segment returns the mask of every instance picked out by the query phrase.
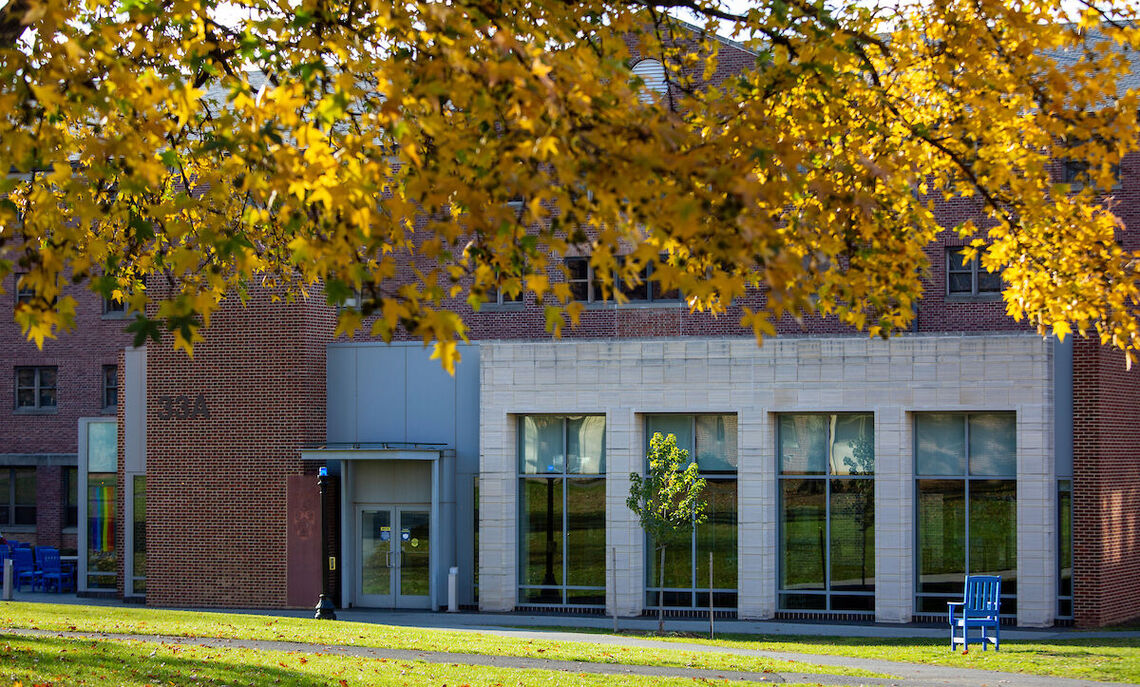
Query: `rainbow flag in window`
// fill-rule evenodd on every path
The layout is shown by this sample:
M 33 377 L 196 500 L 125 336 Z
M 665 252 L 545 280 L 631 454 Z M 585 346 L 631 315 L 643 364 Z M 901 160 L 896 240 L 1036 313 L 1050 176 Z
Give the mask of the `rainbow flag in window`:
M 89 486 L 89 511 L 88 515 L 89 529 L 88 550 L 107 552 L 114 550 L 114 526 L 116 499 L 115 494 L 115 486 Z

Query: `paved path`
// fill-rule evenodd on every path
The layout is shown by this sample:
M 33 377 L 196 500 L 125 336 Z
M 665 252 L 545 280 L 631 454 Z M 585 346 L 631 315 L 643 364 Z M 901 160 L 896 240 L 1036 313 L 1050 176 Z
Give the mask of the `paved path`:
M 804 683 L 824 685 L 849 685 L 915 687 L 970 687 L 1006 685 L 1020 687 L 1095 687 L 1111 683 L 869 659 L 730 648 L 607 635 L 588 635 L 567 632 L 541 633 L 543 639 L 650 648 L 723 653 L 803 662 L 826 666 L 857 668 L 896 677 L 888 678 L 863 678 L 811 673 L 786 672 L 766 673 L 571 661 L 534 658 L 392 649 L 265 640 L 249 640 L 106 633 L 70 632 L 24 629 L 0 629 L 0 634 L 120 640 L 201 646 L 326 654 L 368 658 L 485 666 L 516 669 L 535 669 L 585 673 L 715 679 L 769 683 Z M 496 634 L 525 637 L 532 633 L 522 630 L 498 630 Z

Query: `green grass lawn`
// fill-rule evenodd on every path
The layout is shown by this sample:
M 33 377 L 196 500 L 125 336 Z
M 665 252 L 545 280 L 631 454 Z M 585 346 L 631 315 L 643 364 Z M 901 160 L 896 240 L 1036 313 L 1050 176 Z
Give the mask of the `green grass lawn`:
M 363 623 L 216 613 L 170 611 L 150 609 L 8 602 L 0 604 L 0 628 L 35 628 L 51 630 L 275 640 L 432 651 L 436 651 L 637 665 L 652 665 L 760 672 L 795 672 L 875 677 L 883 675 L 856 669 L 819 666 L 808 663 L 683 650 L 629 648 L 576 642 L 525 640 L 466 632 L 395 627 Z M 4 637 L 0 629 L 0 639 L 16 642 L 16 638 Z
M 0 684 L 101 687 L 168 685 L 225 686 L 334 687 L 373 685 L 481 687 L 567 685 L 590 687 L 679 687 L 693 684 L 693 679 L 579 674 L 541 670 L 496 668 L 312 654 L 106 640 L 95 641 L 52 637 L 31 638 L 0 635 Z
M 906 639 L 788 636 L 729 635 L 715 640 L 672 636 L 660 638 L 667 641 L 705 644 L 726 647 L 798 653 L 836 655 L 963 667 L 1105 681 L 1140 683 L 1140 639 L 1132 638 L 1062 640 L 1046 642 L 1002 640 L 1001 652 L 983 651 L 980 644 L 972 647 L 967 655 L 949 649 L 949 629 L 946 640 L 920 638 Z

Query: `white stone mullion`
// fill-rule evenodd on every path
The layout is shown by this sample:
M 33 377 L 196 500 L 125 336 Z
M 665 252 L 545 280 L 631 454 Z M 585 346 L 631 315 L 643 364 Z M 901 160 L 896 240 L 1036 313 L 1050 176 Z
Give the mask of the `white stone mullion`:
M 773 617 L 776 609 L 777 530 L 776 481 L 774 432 L 770 413 L 752 409 L 738 413 L 739 437 L 738 501 L 738 614 L 740 618 L 765 619 Z
M 1017 501 L 1016 508 L 1017 526 L 1018 626 L 1043 627 L 1052 625 L 1055 619 L 1057 590 L 1056 586 L 1057 556 L 1056 464 L 1052 420 L 1052 384 L 1042 383 L 1036 396 L 1027 394 L 1026 403 L 1017 407 Z M 1032 379 L 1052 380 L 1051 347 L 1045 353 L 1031 357 L 1032 373 Z
M 637 472 L 640 464 L 639 452 L 633 449 L 639 445 L 636 417 L 632 408 L 611 408 L 607 411 L 607 473 L 606 480 L 607 502 L 607 543 L 606 560 L 607 612 L 621 616 L 633 616 L 641 614 L 643 592 L 643 541 L 638 520 L 626 504 L 630 486 L 629 473 Z

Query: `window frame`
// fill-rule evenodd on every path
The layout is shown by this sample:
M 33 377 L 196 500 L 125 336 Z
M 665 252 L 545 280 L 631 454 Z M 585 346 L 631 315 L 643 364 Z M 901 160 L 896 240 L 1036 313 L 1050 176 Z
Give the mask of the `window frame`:
M 660 307 L 680 304 L 684 302 L 683 296 L 679 289 L 674 289 L 663 295 L 655 295 L 661 288 L 660 283 L 653 278 L 654 266 L 648 263 L 640 273 L 641 282 L 631 287 L 621 277 L 616 269 L 613 275 L 613 285 L 609 299 L 601 297 L 601 285 L 589 256 L 565 256 L 562 263 L 567 267 L 566 275 L 568 284 L 586 284 L 586 296 L 585 300 L 571 295 L 571 300 L 593 306 L 600 305 L 622 307 Z M 571 278 L 568 266 L 572 261 L 583 263 L 586 267 L 586 278 Z M 626 302 L 618 303 L 614 294 L 619 292 L 626 298 Z M 619 266 L 624 262 L 626 256 L 615 256 Z M 633 295 L 642 290 L 646 293 L 644 297 Z
M 119 386 L 118 375 L 118 365 L 103 365 L 101 368 L 101 410 L 104 412 L 110 412 L 117 411 Z M 113 380 L 114 384 L 108 384 L 108 373 L 113 373 Z M 108 403 L 109 398 L 115 399 L 113 403 Z
M 0 467 L 0 471 L 7 472 L 8 484 L 7 493 L 0 495 L 0 509 L 4 515 L 4 522 L 0 524 L 0 528 L 15 531 L 33 530 L 36 526 L 38 515 L 38 478 L 36 466 L 20 466 Z M 17 501 L 17 473 L 30 473 L 32 477 L 34 499 L 31 503 Z M 17 523 L 17 509 L 25 509 L 25 516 L 29 508 L 31 515 L 30 522 Z
M 58 366 L 52 365 L 22 365 L 14 367 L 14 386 L 15 392 L 14 405 L 14 412 L 27 414 L 46 413 L 56 413 L 59 405 L 58 390 Z M 33 370 L 33 382 L 31 386 L 25 386 L 20 383 L 20 374 L 21 370 Z M 34 405 L 20 405 L 20 392 L 32 389 L 34 401 Z M 55 375 L 55 381 L 51 386 L 43 385 L 42 376 L 45 370 L 51 370 Z M 49 405 L 41 403 L 41 393 L 48 388 L 52 391 L 53 403 Z
M 646 458 L 642 466 L 642 475 L 647 474 L 649 444 L 652 437 L 649 427 L 652 418 L 671 417 L 689 419 L 691 443 L 687 446 L 677 446 L 688 451 L 690 461 L 697 460 L 699 477 L 707 482 L 717 482 L 732 485 L 736 508 L 735 514 L 737 561 L 738 568 L 734 572 L 736 588 L 709 587 L 706 565 L 697 555 L 700 548 L 698 533 L 699 524 L 689 531 L 690 586 L 686 587 L 659 586 L 655 568 L 660 562 L 654 546 L 647 534 L 642 535 L 645 546 L 645 610 L 656 611 L 663 605 L 666 612 L 708 608 L 708 595 L 712 593 L 715 612 L 731 612 L 739 607 L 740 494 L 739 483 L 739 463 L 740 453 L 739 430 L 739 416 L 736 412 L 728 413 L 703 412 L 699 413 L 645 413 L 641 415 L 641 423 L 644 430 L 644 451 Z M 701 470 L 697 440 L 697 424 L 700 417 L 732 417 L 736 423 L 737 433 L 736 442 L 737 464 L 734 470 L 717 469 Z M 686 593 L 690 595 L 690 605 L 675 605 L 658 601 L 658 591 L 664 592 L 663 597 Z M 733 599 L 732 605 L 717 604 L 718 595 L 722 600 Z
M 517 547 L 516 604 L 520 606 L 575 609 L 604 608 L 608 587 L 608 574 L 601 585 L 587 586 L 568 584 L 570 576 L 567 560 L 570 510 L 568 506 L 570 481 L 607 480 L 607 467 L 605 459 L 605 426 L 609 425 L 606 413 L 525 413 L 516 415 L 517 440 L 516 444 L 517 524 Z M 561 482 L 561 521 L 558 525 L 561 555 L 560 583 L 552 585 L 526 583 L 526 557 L 529 551 L 524 542 L 526 531 L 522 524 L 526 515 L 523 492 L 528 481 L 539 479 Z M 561 470 L 527 472 L 525 466 L 525 423 L 527 419 L 536 417 L 555 418 L 561 419 L 562 451 L 562 461 Z M 569 427 L 571 419 L 600 416 L 605 422 L 602 437 L 603 454 L 598 473 L 571 472 L 569 457 Z M 558 594 L 561 600 L 557 603 L 530 600 L 525 597 L 527 590 L 549 590 Z M 571 591 L 598 592 L 603 599 L 601 603 L 572 603 L 570 595 Z M 603 570 L 607 559 L 603 554 Z M 603 510 L 603 524 L 607 516 Z
M 876 568 L 870 584 L 870 591 L 833 591 L 832 584 L 834 575 L 832 549 L 832 483 L 836 481 L 871 481 L 872 527 L 875 527 L 874 510 L 875 495 L 874 485 L 877 474 L 877 455 L 873 455 L 871 472 L 863 474 L 845 474 L 833 473 L 829 462 L 825 462 L 825 473 L 801 472 L 785 472 L 781 463 L 782 453 L 782 418 L 803 416 L 844 417 L 866 416 L 870 418 L 872 448 L 874 447 L 877 425 L 875 413 L 870 411 L 837 411 L 833 412 L 798 412 L 778 413 L 775 418 L 776 462 L 777 499 L 776 547 L 777 551 L 776 580 L 777 611 L 783 613 L 823 613 L 866 617 L 874 614 L 878 589 Z M 825 529 L 824 550 L 825 571 L 822 589 L 791 589 L 783 587 L 785 563 L 785 541 L 784 482 L 793 481 L 822 481 L 824 485 L 823 496 Z M 792 596 L 818 596 L 824 598 L 823 609 L 785 607 L 785 598 Z M 837 609 L 833 607 L 834 599 L 853 598 L 871 598 L 871 609 Z M 830 447 L 835 442 L 830 423 L 827 430 L 826 445 Z M 876 561 L 878 547 L 873 535 L 871 541 L 872 550 L 871 561 Z
M 103 297 L 102 300 L 102 310 L 101 317 L 104 319 L 124 319 L 129 316 L 127 304 L 125 300 L 116 300 L 112 298 Z
M 986 271 L 980 264 L 980 257 L 976 256 L 971 260 L 963 264 L 961 252 L 969 246 L 960 245 L 956 246 L 947 246 L 945 250 L 945 265 L 946 269 L 945 292 L 948 299 L 991 300 L 1001 300 L 1004 284 L 1000 272 L 992 273 Z M 952 289 L 952 275 L 970 274 L 970 291 Z M 996 275 L 1000 284 L 996 290 L 982 289 L 980 283 L 982 276 Z
M 951 596 L 945 593 L 921 591 L 922 561 L 920 481 L 963 481 L 963 543 L 962 576 L 979 573 L 970 573 L 971 528 L 970 524 L 971 484 L 997 481 L 1012 482 L 1016 493 L 1017 480 L 1016 463 L 1017 411 L 997 410 L 993 411 L 924 411 L 911 414 L 912 439 L 914 532 L 912 542 L 913 552 L 913 614 L 917 616 L 944 615 L 945 611 L 922 611 L 920 601 L 924 598 L 940 599 Z M 962 416 L 964 425 L 963 438 L 964 454 L 963 473 L 938 474 L 919 472 L 919 439 L 918 424 L 920 416 L 943 415 Z M 1012 475 L 989 474 L 975 474 L 971 473 L 970 426 L 970 417 L 986 415 L 1007 415 L 1013 418 L 1014 440 L 1014 471 Z M 1010 608 L 1016 608 L 1018 594 L 1016 590 L 1012 593 L 1008 593 L 1009 585 L 1003 585 L 1001 597 L 1003 607 L 1002 618 L 1016 618 L 1016 612 L 1006 612 Z M 1015 494 L 1013 528 L 1016 542 L 1016 498 Z

